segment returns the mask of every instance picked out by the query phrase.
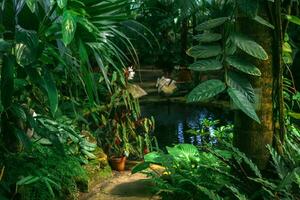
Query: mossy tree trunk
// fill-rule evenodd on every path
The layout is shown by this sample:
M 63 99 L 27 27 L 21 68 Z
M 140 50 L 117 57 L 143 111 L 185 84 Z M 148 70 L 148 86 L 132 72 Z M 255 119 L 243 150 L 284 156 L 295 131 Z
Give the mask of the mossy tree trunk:
M 256 163 L 260 169 L 264 169 L 267 166 L 270 156 L 266 145 L 273 145 L 275 123 L 274 116 L 274 102 L 273 95 L 276 91 L 274 84 L 274 67 L 275 61 L 273 56 L 276 51 L 274 51 L 274 30 L 255 22 L 251 19 L 241 16 L 239 20 L 238 28 L 240 32 L 250 37 L 260 44 L 266 51 L 269 57 L 267 61 L 251 60 L 261 71 L 262 75 L 258 78 L 253 78 L 252 83 L 254 88 L 258 89 L 260 98 L 259 107 L 256 112 L 261 121 L 260 125 L 240 111 L 235 112 L 235 130 L 234 145 L 242 151 Z M 269 21 L 272 21 L 267 14 L 268 12 L 266 5 L 261 5 L 258 15 Z

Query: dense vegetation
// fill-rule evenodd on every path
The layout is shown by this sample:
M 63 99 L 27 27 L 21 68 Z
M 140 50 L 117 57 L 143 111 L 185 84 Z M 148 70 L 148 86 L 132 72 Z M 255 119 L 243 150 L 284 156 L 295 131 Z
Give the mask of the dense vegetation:
M 130 159 L 145 161 L 133 168 L 133 173 L 144 171 L 151 176 L 155 184 L 154 191 L 165 199 L 300 199 L 300 132 L 299 125 L 300 95 L 297 91 L 300 86 L 295 78 L 299 76 L 298 56 L 300 21 L 298 0 L 262 0 L 84 0 L 21 0 L 15 1 L 1 0 L 0 5 L 0 159 L 0 199 L 77 199 L 80 185 L 89 179 L 85 166 L 98 160 L 102 150 L 111 158 L 126 157 Z M 133 72 L 129 65 L 137 69 L 140 65 L 155 65 L 164 70 L 167 76 L 177 67 L 190 70 L 193 80 L 189 93 L 186 97 L 187 103 L 206 102 L 217 96 L 217 100 L 231 101 L 235 116 L 233 125 L 216 127 L 217 121 L 204 120 L 200 122 L 200 128 L 187 131 L 201 137 L 201 145 L 182 144 L 166 148 L 165 152 L 159 149 L 156 139 L 151 135 L 155 127 L 155 119 L 142 117 L 139 102 L 132 90 L 135 86 L 131 81 Z M 154 165 L 160 165 L 159 171 L 155 170 Z

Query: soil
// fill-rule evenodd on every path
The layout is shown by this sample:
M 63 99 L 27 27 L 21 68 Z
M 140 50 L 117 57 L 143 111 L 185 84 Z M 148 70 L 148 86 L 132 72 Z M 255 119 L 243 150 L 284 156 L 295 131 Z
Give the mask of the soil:
M 149 179 L 145 175 L 140 173 L 134 174 L 129 171 L 121 172 L 114 172 L 112 177 L 98 184 L 91 188 L 90 192 L 81 195 L 80 200 L 158 200 L 161 199 L 151 193 L 151 189 L 153 186 Z

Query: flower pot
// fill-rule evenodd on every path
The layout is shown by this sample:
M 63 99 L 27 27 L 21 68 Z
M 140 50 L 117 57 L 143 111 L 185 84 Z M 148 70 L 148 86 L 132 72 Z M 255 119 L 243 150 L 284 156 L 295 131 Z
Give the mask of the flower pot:
M 111 157 L 109 161 L 110 164 L 112 169 L 118 171 L 123 171 L 125 170 L 126 156 L 122 156 L 124 157 Z

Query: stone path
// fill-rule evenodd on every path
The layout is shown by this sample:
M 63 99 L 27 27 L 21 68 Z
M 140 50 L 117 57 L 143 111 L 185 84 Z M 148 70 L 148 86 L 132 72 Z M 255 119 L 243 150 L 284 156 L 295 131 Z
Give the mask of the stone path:
M 90 192 L 81 196 L 80 200 L 159 200 L 159 198 L 152 195 L 151 190 L 152 185 L 145 175 L 140 173 L 132 175 L 129 170 L 124 172 L 114 172 L 113 177 L 99 184 L 92 188 Z

